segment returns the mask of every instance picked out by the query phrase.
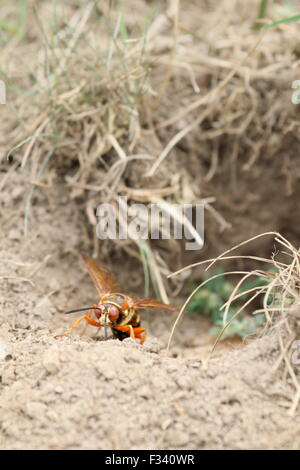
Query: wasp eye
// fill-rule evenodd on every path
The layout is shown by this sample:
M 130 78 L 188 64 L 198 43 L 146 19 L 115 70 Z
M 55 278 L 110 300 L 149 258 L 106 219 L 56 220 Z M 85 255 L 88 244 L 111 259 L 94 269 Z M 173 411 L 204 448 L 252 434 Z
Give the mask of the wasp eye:
M 104 314 L 106 309 L 105 309 L 104 305 L 98 305 L 97 308 L 97 310 L 95 310 L 97 318 L 100 318 L 101 315 Z
M 114 322 L 118 319 L 119 315 L 119 309 L 115 306 L 110 306 L 108 314 L 111 321 Z

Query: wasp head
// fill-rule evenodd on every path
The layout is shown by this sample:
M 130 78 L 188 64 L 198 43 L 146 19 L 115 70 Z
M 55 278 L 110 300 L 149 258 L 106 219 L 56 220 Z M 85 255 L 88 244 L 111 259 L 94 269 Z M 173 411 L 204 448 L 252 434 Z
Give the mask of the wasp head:
M 119 317 L 120 313 L 119 309 L 117 306 L 109 304 L 99 304 L 97 310 L 97 316 L 102 324 L 106 324 L 110 327 L 110 324 L 115 324 Z

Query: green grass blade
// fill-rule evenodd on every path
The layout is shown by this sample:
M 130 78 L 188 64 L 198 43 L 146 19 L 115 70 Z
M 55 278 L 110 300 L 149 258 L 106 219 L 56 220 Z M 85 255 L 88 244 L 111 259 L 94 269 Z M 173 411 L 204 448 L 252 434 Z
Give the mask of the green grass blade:
M 269 24 L 262 27 L 262 29 L 266 29 L 272 27 L 282 24 L 285 24 L 293 22 L 298 21 L 300 20 L 300 14 L 280 20 L 279 20 Z

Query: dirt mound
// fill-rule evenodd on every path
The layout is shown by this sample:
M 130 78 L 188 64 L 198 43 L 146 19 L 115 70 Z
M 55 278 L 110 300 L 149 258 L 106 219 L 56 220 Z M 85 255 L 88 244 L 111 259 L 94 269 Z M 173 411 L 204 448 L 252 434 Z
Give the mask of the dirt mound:
M 300 415 L 289 417 L 288 412 L 294 392 L 292 384 L 283 380 L 279 369 L 272 373 L 272 368 L 278 359 L 279 347 L 273 335 L 254 341 L 245 347 L 240 343 L 230 344 L 237 350 L 211 360 L 207 366 L 207 352 L 210 348 L 204 333 L 207 325 L 201 316 L 193 320 L 185 319 L 180 326 L 169 357 L 164 350 L 174 316 L 153 315 L 142 319 L 149 330 L 149 338 L 143 347 L 130 339 L 120 342 L 116 340 L 103 341 L 75 334 L 69 338 L 54 339 L 54 334 L 65 329 L 69 320 L 61 312 L 68 307 L 94 303 L 96 293 L 87 273 L 80 267 L 77 252 L 86 248 L 79 236 L 81 223 L 72 219 L 72 211 L 58 191 L 48 202 L 56 206 L 55 219 L 38 204 L 33 207 L 33 222 L 32 240 L 22 239 L 18 218 L 11 217 L 2 228 L 0 311 L 0 377 L 0 448 L 27 449 L 144 449 L 192 449 L 299 448 Z M 12 178 L 15 187 L 22 187 L 22 179 Z M 68 244 L 61 227 L 68 227 Z
M 19 449 L 194 449 L 299 448 L 300 417 L 289 417 L 286 408 L 292 393 L 288 386 L 284 386 L 277 374 L 272 375 L 271 371 L 278 352 L 276 342 L 270 337 L 259 340 L 244 348 L 231 353 L 221 359 L 212 360 L 207 371 L 203 370 L 201 360 L 173 358 L 160 353 L 157 341 L 150 340 L 142 347 L 130 339 L 124 341 L 110 340 L 106 342 L 75 338 L 56 341 L 48 330 L 25 331 L 21 334 L 10 331 L 4 335 L 2 326 L 2 342 L 5 335 L 6 360 L 1 366 L 1 399 L 0 403 L 1 447 Z
M 289 411 L 296 392 L 299 400 L 298 368 L 291 374 L 276 361 L 288 355 L 272 334 L 246 345 L 234 339 L 219 346 L 218 355 L 207 363 L 207 354 L 213 341 L 208 335 L 209 321 L 202 316 L 184 318 L 174 334 L 170 356 L 164 351 L 175 315 L 146 314 L 141 318 L 150 335 L 143 347 L 130 339 L 121 342 L 76 335 L 55 340 L 54 335 L 64 330 L 73 319 L 64 317 L 63 311 L 89 305 L 99 300 L 93 286 L 80 264 L 78 253 L 93 254 L 115 271 L 125 292 L 143 295 L 147 289 L 181 307 L 188 278 L 166 280 L 166 274 L 193 261 L 214 256 L 244 239 L 265 231 L 280 231 L 298 247 L 299 227 L 294 221 L 299 177 L 299 107 L 291 103 L 292 83 L 297 78 L 299 27 L 292 23 L 261 34 L 253 28 L 257 13 L 257 0 L 235 8 L 238 2 L 226 1 L 151 2 L 135 1 L 104 4 L 73 2 L 53 9 L 53 2 L 40 2 L 17 20 L 10 2 L 3 6 L 1 58 L 9 89 L 7 107 L 1 107 L 0 218 L 0 448 L 10 449 L 144 449 L 191 449 L 300 448 L 300 418 L 297 409 L 292 418 Z M 183 252 L 180 240 L 148 241 L 142 246 L 132 240 L 99 241 L 95 233 L 97 205 L 110 201 L 114 208 L 119 195 L 128 195 L 129 202 L 206 203 L 205 245 L 201 253 Z M 292 288 L 294 306 L 297 311 L 299 252 L 281 278 L 282 297 L 289 302 L 288 289 Z M 251 246 L 253 254 L 269 256 L 273 245 L 262 237 Z M 246 262 L 240 260 L 232 264 L 244 269 Z M 277 19 L 275 6 L 269 12 Z M 282 301 L 282 319 L 286 312 Z

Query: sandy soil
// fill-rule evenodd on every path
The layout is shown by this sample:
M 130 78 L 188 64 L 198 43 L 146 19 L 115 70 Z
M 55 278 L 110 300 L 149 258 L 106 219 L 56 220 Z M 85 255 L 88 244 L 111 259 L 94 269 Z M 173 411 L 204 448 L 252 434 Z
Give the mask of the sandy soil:
M 285 382 L 280 371 L 271 372 L 278 356 L 278 345 L 272 336 L 254 341 L 246 346 L 236 342 L 231 344 L 233 351 L 215 358 L 207 365 L 205 359 L 209 346 L 205 335 L 199 333 L 206 323 L 201 319 L 184 319 L 175 339 L 170 356 L 163 351 L 174 318 L 167 315 L 146 316 L 149 338 L 143 347 L 130 339 L 120 342 L 116 340 L 103 341 L 75 334 L 71 338 L 54 339 L 54 333 L 62 331 L 70 320 L 62 315 L 63 309 L 96 301 L 94 288 L 78 259 L 78 251 L 87 249 L 88 243 L 84 246 L 79 209 L 65 204 L 59 186 L 48 195 L 47 206 L 40 192 L 32 209 L 31 238 L 22 238 L 22 194 L 25 178 L 23 174 L 16 174 L 6 182 L 9 190 L 1 194 L 1 206 L 10 217 L 3 217 L 1 242 L 0 333 L 0 447 L 4 449 L 143 449 L 191 449 L 300 448 L 300 414 L 292 417 L 287 413 L 294 393 L 291 385 Z M 46 207 L 55 207 L 55 218 L 49 211 Z M 129 276 L 128 283 L 134 283 L 134 276 Z
M 5 339 L 6 355 L 5 362 L 1 367 L 1 448 L 29 449 L 194 449 L 299 448 L 300 418 L 288 416 L 286 407 L 291 397 L 291 390 L 283 384 L 279 377 L 271 374 L 272 366 L 278 353 L 276 345 L 270 337 L 258 340 L 241 350 L 230 353 L 225 357 L 211 361 L 208 370 L 203 370 L 201 360 L 195 357 L 187 359 L 168 357 L 161 353 L 157 341 L 151 339 L 143 346 L 136 344 L 133 340 L 98 342 L 77 337 L 56 341 L 47 329 L 14 330 L 2 326 L 1 335 Z
M 106 23 L 107 13 L 89 11 L 84 2 L 70 2 L 59 19 L 58 28 L 64 28 L 72 18 L 72 27 L 81 39 L 69 59 L 69 28 L 61 30 L 66 37 L 63 47 L 47 58 L 44 33 L 36 19 L 40 18 L 49 34 L 53 21 L 52 2 L 36 2 L 38 14 L 29 10 L 24 35 L 8 36 L 0 58 L 12 84 L 7 108 L 1 107 L 0 167 L 0 449 L 272 449 L 300 449 L 300 414 L 289 414 L 295 390 L 284 369 L 275 367 L 280 353 L 276 337 L 271 335 L 243 343 L 235 338 L 220 344 L 215 357 L 208 363 L 206 358 L 214 340 L 207 332 L 211 326 L 203 315 L 191 319 L 186 315 L 177 330 L 169 354 L 164 350 L 175 318 L 173 314 L 143 314 L 143 325 L 148 329 L 148 339 L 143 346 L 130 339 L 124 341 L 95 339 L 91 327 L 83 337 L 76 333 L 70 338 L 54 339 L 54 335 L 64 331 L 78 316 L 63 316 L 64 311 L 98 302 L 97 294 L 79 258 L 79 252 L 92 256 L 98 249 L 98 256 L 119 277 L 125 293 L 143 294 L 143 272 L 140 254 L 128 241 L 121 243 L 98 242 L 95 235 L 95 208 L 114 190 L 114 196 L 129 194 L 133 201 L 154 202 L 153 193 L 177 203 L 211 200 L 205 222 L 205 246 L 201 252 L 180 253 L 180 244 L 165 244 L 159 251 L 162 272 L 172 272 L 190 263 L 212 257 L 253 235 L 267 231 L 279 231 L 298 247 L 300 232 L 295 211 L 298 206 L 299 168 L 299 108 L 291 103 L 291 85 L 299 76 L 299 29 L 293 24 L 269 32 L 254 52 L 257 36 L 253 29 L 258 3 L 224 2 L 190 1 L 182 3 L 179 17 L 162 2 L 151 27 L 145 72 L 151 70 L 151 80 L 137 101 L 134 109 L 128 113 L 128 92 L 139 85 L 134 74 L 124 75 L 123 62 L 115 52 L 114 61 L 101 70 L 98 55 L 91 55 L 95 38 L 106 56 L 112 41 Z M 151 160 L 134 160 L 125 167 L 120 182 L 112 170 L 120 159 L 119 145 L 128 156 L 145 154 L 156 159 L 195 119 L 199 126 L 186 134 L 168 154 L 155 174 L 146 176 Z M 136 38 L 141 34 L 139 26 L 152 2 L 122 2 L 128 9 L 128 32 Z M 274 247 L 269 238 L 261 238 L 252 243 L 250 254 L 269 257 Z M 48 89 L 44 79 L 49 60 L 53 67 L 63 64 L 56 87 Z M 201 96 L 208 96 L 234 69 L 238 63 L 243 64 L 215 96 L 194 107 Z M 169 298 L 180 307 L 188 292 L 186 277 L 180 294 Z M 9 2 L 5 20 L 10 25 L 19 22 Z M 133 72 L 145 60 L 132 54 L 128 70 Z M 251 269 L 252 264 L 240 259 L 233 267 L 240 270 Z M 120 17 L 118 10 L 108 13 L 114 29 Z M 78 14 L 87 20 L 79 30 L 75 27 Z M 189 275 L 199 279 L 202 267 Z M 248 246 L 243 246 L 241 254 L 249 254 Z M 99 30 L 99 17 L 105 19 Z M 39 80 L 33 82 L 33 70 Z M 174 71 L 169 72 L 174 57 Z M 165 123 L 175 116 L 173 124 Z M 9 160 L 5 157 L 13 147 Z

